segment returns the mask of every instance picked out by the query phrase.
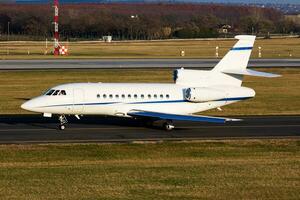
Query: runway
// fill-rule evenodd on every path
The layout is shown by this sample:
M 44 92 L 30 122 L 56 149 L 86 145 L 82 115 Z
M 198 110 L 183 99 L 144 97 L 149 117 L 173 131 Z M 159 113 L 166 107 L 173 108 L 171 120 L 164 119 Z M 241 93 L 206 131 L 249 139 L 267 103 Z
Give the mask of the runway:
M 145 127 L 138 121 L 128 119 L 100 117 L 99 116 L 83 117 L 81 121 L 69 116 L 69 123 L 66 130 L 62 131 L 57 130 L 58 121 L 54 118 L 44 118 L 39 115 L 20 116 L 14 115 L 9 116 L 0 116 L 0 144 L 47 143 L 74 143 L 97 142 L 101 143 L 110 142 L 128 142 L 182 140 L 222 139 L 261 138 L 300 138 L 300 116 L 254 116 L 240 117 L 245 121 L 239 122 L 232 122 L 225 124 L 191 123 L 193 122 L 175 122 L 176 128 L 175 130 L 168 132 L 161 129 L 158 122 L 154 127 Z
M 178 68 L 182 67 L 193 68 L 210 68 L 216 65 L 219 60 L 217 59 L 97 59 L 84 59 L 78 60 L 74 59 L 70 60 L 66 59 L 55 59 L 51 60 L 0 60 L 0 70 L 20 70 L 43 69 L 98 69 L 121 68 Z M 300 67 L 300 59 L 254 59 L 250 60 L 249 67 Z

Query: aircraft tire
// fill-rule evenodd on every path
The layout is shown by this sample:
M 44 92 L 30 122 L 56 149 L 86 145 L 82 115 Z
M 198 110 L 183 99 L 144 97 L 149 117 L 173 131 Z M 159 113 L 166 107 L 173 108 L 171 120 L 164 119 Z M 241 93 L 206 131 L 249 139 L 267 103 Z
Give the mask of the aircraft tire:
M 64 130 L 65 129 L 65 125 L 59 125 L 59 130 Z

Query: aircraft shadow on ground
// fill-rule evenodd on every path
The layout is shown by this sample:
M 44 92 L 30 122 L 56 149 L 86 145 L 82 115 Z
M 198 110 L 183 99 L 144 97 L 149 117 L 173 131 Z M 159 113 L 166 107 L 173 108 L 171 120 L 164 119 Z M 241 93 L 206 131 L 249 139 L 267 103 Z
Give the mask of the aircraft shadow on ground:
M 79 119 L 78 119 L 74 116 L 66 116 L 69 124 L 75 124 L 98 125 L 111 125 L 129 127 L 145 127 L 155 129 L 161 129 L 160 124 L 161 126 L 162 121 L 155 122 L 153 126 L 148 125 L 146 120 L 139 120 L 128 118 L 115 117 L 107 116 L 84 116 Z M 59 124 L 58 116 L 55 116 L 55 115 L 50 118 L 46 118 L 40 115 L 34 114 L 16 114 L 14 115 L 0 115 L 0 123 L 4 123 L 13 125 L 16 124 L 20 124 L 20 123 L 43 128 L 48 128 L 52 129 L 56 127 L 57 126 L 53 126 L 53 124 Z

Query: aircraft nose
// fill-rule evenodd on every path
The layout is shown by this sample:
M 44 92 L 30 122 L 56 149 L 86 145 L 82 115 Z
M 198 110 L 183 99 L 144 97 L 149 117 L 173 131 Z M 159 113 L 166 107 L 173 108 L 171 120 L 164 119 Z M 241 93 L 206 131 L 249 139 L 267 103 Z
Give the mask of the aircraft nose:
M 25 110 L 32 111 L 33 105 L 32 106 L 32 101 L 30 100 L 28 101 L 27 101 L 21 105 L 21 108 Z

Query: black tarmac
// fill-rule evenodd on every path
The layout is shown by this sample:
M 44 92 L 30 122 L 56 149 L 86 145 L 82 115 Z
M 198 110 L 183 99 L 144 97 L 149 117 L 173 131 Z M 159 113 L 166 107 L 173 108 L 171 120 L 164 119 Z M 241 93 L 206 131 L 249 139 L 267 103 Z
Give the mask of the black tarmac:
M 300 138 L 300 116 L 253 116 L 239 117 L 245 121 L 239 122 L 231 122 L 224 124 L 196 123 L 194 122 L 182 122 L 174 121 L 176 128 L 172 131 L 166 131 L 161 128 L 161 122 L 156 122 L 153 126 L 147 127 L 143 122 L 130 119 L 95 116 L 83 117 L 79 120 L 72 116 L 68 117 L 69 123 L 63 131 L 58 130 L 58 122 L 57 117 L 49 118 L 44 118 L 39 115 L 10 115 L 6 116 L 0 116 L 0 143 L 5 144 L 38 143 L 74 143 L 97 142 L 130 142 L 145 141 L 188 140 L 216 139 L 271 138 Z

